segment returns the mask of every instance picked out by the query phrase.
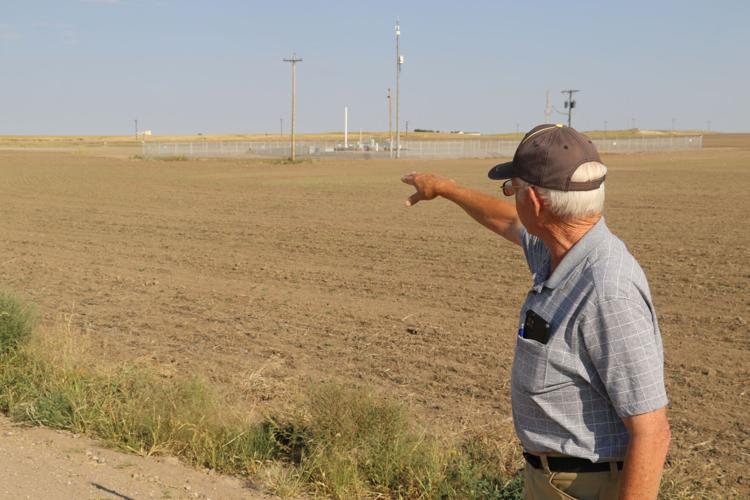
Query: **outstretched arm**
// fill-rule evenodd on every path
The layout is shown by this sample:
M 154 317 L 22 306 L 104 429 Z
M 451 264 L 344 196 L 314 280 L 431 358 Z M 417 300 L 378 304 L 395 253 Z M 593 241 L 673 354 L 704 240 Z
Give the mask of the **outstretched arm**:
M 401 177 L 402 182 L 414 186 L 417 191 L 406 200 L 406 206 L 411 206 L 423 200 L 431 200 L 439 196 L 447 199 L 457 204 L 479 223 L 504 237 L 513 243 L 520 244 L 519 232 L 521 225 L 514 205 L 492 196 L 487 195 L 478 191 L 460 186 L 453 180 L 427 173 L 412 172 Z

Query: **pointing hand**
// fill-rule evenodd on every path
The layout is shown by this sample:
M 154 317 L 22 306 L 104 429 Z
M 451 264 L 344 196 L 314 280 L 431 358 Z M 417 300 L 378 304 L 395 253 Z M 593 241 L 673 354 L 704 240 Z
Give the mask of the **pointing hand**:
M 405 203 L 407 207 L 424 200 L 431 200 L 438 196 L 441 188 L 445 187 L 446 183 L 453 183 L 454 181 L 440 177 L 430 173 L 412 172 L 401 177 L 401 181 L 415 187 L 416 192 L 409 197 Z

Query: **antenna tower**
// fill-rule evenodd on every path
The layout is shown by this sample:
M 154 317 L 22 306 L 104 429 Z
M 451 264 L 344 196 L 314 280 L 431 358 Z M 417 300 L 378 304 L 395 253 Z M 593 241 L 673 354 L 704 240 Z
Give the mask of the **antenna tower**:
M 400 158 L 400 126 L 399 122 L 400 100 L 400 74 L 404 59 L 400 54 L 399 39 L 400 41 L 400 23 L 398 19 L 395 26 L 396 48 L 396 111 L 395 115 L 396 125 L 396 159 Z

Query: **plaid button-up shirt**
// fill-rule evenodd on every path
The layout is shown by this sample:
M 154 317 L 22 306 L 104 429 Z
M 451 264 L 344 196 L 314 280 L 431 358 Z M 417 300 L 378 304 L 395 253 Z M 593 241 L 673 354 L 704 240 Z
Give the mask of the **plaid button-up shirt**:
M 610 232 L 603 218 L 574 245 L 550 276 L 550 253 L 541 240 L 521 229 L 521 243 L 533 277 L 533 284 L 521 311 L 519 326 L 523 326 L 528 311 L 532 310 L 550 325 L 547 344 L 518 335 L 512 371 L 512 404 L 515 429 L 525 449 L 538 452 L 555 452 L 595 461 L 623 460 L 629 439 L 621 417 L 637 415 L 658 409 L 668 404 L 663 378 L 663 351 L 659 329 L 646 278 L 641 268 L 622 242 Z

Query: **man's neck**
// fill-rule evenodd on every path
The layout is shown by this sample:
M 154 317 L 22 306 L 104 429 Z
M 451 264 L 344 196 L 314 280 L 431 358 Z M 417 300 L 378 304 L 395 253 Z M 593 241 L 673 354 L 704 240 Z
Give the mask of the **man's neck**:
M 601 219 L 601 214 L 592 217 L 573 220 L 575 221 L 557 221 L 553 224 L 546 225 L 540 237 L 549 250 L 551 255 L 550 272 L 553 272 L 570 249 Z

